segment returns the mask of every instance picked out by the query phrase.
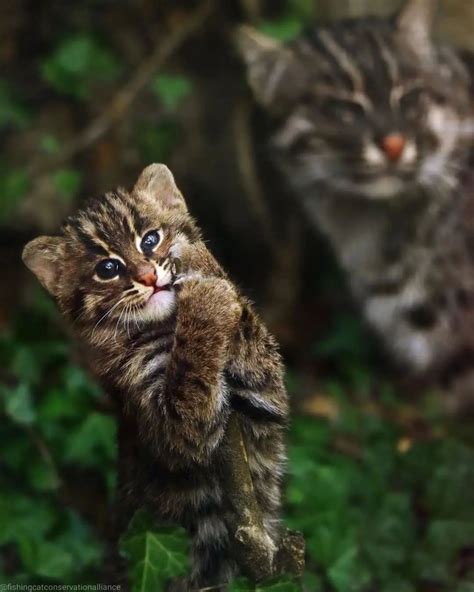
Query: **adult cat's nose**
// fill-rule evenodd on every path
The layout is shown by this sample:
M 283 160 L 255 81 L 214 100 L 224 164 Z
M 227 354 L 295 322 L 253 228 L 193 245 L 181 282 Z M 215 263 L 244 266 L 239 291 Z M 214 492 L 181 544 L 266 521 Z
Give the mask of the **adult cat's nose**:
M 406 138 L 401 134 L 393 133 L 395 134 L 390 134 L 384 137 L 382 141 L 382 146 L 383 150 L 387 157 L 390 161 L 394 162 L 398 161 L 401 157 L 403 153 L 406 143 Z
M 151 266 L 143 266 L 138 269 L 137 276 L 137 281 L 141 283 L 146 286 L 150 287 L 155 285 L 157 281 L 157 277 L 155 268 Z

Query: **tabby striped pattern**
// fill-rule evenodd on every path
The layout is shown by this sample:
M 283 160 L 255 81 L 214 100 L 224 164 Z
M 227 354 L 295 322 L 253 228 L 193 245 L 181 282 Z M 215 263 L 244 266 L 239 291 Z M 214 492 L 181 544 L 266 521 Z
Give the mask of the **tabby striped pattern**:
M 182 524 L 192 536 L 192 572 L 187 580 L 173 583 L 173 590 L 189 591 L 208 586 L 223 586 L 237 570 L 231 551 L 234 521 L 224 478 L 228 461 L 225 451 L 225 434 L 231 412 L 238 415 L 245 441 L 249 466 L 268 535 L 277 545 L 281 481 L 285 460 L 284 434 L 288 413 L 282 366 L 276 344 L 247 301 L 236 290 L 206 247 L 169 170 L 162 165 L 153 165 L 145 169 L 131 193 L 121 190 L 92 200 L 68 220 L 60 237 L 40 237 L 25 247 L 24 260 L 55 298 L 78 339 L 87 364 L 117 405 L 119 425 L 119 468 L 117 514 L 117 537 L 123 532 L 136 509 L 145 506 L 152 512 L 158 524 Z

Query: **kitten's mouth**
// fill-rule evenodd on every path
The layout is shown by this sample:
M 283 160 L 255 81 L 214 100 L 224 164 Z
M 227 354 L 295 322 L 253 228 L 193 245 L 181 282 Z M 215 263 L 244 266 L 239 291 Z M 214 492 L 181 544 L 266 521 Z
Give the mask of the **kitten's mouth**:
M 172 288 L 171 284 L 168 284 L 160 286 L 153 286 L 153 291 L 149 297 L 148 297 L 144 303 L 144 306 L 147 306 L 162 302 L 163 296 L 166 294 L 171 292 Z
M 168 285 L 158 286 L 154 286 L 154 290 L 152 296 L 160 292 L 165 291 L 170 291 L 171 289 L 171 284 L 166 284 Z

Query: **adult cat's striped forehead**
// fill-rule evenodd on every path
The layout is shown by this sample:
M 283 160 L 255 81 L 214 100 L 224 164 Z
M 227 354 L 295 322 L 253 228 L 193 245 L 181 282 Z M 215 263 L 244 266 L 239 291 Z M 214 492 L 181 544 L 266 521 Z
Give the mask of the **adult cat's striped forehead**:
M 439 50 L 437 57 L 436 73 L 431 72 L 403 46 L 400 39 L 394 34 L 393 25 L 389 20 L 373 19 L 350 20 L 311 30 L 305 36 L 294 41 L 290 46 L 295 56 L 307 70 L 306 74 L 312 83 L 307 89 L 306 100 L 311 98 L 324 99 L 330 97 L 351 100 L 359 104 L 363 109 L 379 112 L 384 109 L 390 111 L 398 107 L 403 96 L 415 90 L 420 90 L 429 85 L 430 91 L 440 100 L 450 92 L 449 84 L 467 84 L 466 70 L 452 52 Z

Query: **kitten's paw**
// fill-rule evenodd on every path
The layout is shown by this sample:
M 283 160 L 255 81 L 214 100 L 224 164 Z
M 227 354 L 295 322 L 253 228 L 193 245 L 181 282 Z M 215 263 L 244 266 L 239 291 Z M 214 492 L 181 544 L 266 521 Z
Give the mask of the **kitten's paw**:
M 218 278 L 205 278 L 187 277 L 180 285 L 178 304 L 181 314 L 200 319 L 207 324 L 211 324 L 219 328 L 234 327 L 240 319 L 242 312 L 242 306 L 235 288 L 226 280 Z
M 172 285 L 179 283 L 180 278 L 184 277 L 182 270 L 182 263 L 180 259 L 176 257 L 169 256 L 167 260 L 169 263 L 169 267 L 171 275 L 172 281 Z

